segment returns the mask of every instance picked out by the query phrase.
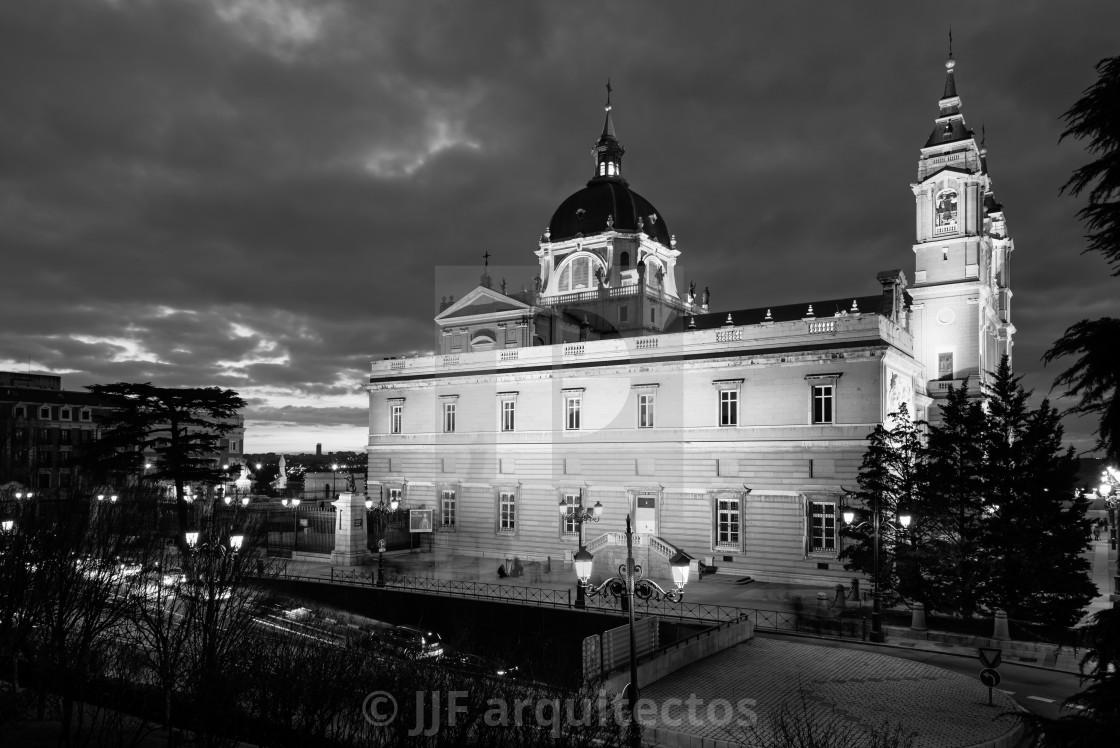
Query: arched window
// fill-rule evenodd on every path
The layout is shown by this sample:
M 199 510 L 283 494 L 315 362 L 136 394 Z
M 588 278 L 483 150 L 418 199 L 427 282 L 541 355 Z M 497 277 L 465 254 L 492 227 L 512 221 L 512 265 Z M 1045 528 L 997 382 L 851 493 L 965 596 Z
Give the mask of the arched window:
M 628 251 L 623 251 L 620 253 L 619 264 L 621 269 L 629 269 L 630 265 L 630 255 Z
M 558 288 L 559 292 L 577 291 L 591 288 L 591 282 L 593 275 L 593 266 L 594 262 L 591 257 L 585 255 L 576 257 L 566 264 L 561 272 Z
M 952 189 L 946 189 L 937 194 L 935 205 L 935 226 L 939 228 L 944 227 L 956 226 L 958 214 L 958 193 Z

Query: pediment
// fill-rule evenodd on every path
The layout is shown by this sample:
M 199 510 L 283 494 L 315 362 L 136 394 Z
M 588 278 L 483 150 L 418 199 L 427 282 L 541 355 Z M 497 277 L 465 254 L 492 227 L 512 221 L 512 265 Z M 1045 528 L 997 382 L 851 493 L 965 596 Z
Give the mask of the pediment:
M 529 305 L 484 286 L 478 286 L 461 299 L 435 317 L 435 322 L 439 324 L 453 320 L 462 320 L 463 318 L 493 316 L 501 317 L 514 316 L 528 313 L 532 309 Z
M 965 177 L 972 176 L 972 172 L 953 166 L 946 166 L 928 175 L 917 184 L 923 185 L 933 181 L 937 181 L 943 175 L 948 173 Z

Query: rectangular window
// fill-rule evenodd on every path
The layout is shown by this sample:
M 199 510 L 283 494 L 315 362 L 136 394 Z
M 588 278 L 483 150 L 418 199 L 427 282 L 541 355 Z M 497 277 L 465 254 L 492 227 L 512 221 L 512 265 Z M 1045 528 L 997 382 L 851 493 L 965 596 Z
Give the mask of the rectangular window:
M 810 502 L 810 550 L 816 552 L 834 552 L 836 548 L 836 511 L 834 503 Z
M 501 492 L 499 503 L 499 531 L 503 533 L 513 533 L 516 525 L 515 508 L 515 494 L 511 492 Z
M 443 430 L 447 433 L 451 433 L 455 431 L 456 411 L 457 404 L 454 402 L 444 402 L 444 426 Z
M 953 352 L 938 353 L 938 378 L 942 380 L 948 380 L 953 379 L 954 372 L 953 359 Z
M 726 390 L 720 390 L 720 426 L 737 426 L 739 421 L 738 415 L 739 395 L 739 390 L 724 389 Z
M 654 393 L 639 393 L 638 398 L 638 422 L 639 428 L 653 428 L 654 424 Z
M 395 499 L 398 503 L 398 507 L 402 501 L 402 489 L 398 488 L 390 488 L 388 494 L 389 492 L 389 501 L 391 502 Z
M 624 323 L 628 321 L 628 308 L 625 304 L 619 307 L 619 319 L 620 323 Z
M 39 443 L 51 443 L 51 430 L 47 428 L 40 428 L 39 431 Z
M 833 407 L 834 391 L 834 387 L 831 383 L 824 385 L 812 385 L 812 422 L 815 424 L 829 424 L 833 423 L 834 415 Z
M 27 417 L 27 413 L 26 406 L 21 405 L 15 407 L 14 412 L 14 417 L 17 418 L 24 419 Z
M 80 413 L 80 420 L 85 422 L 91 421 L 91 411 L 88 409 L 83 409 Z
M 565 397 L 565 430 L 580 430 L 581 408 L 582 395 L 569 395 Z
M 566 509 L 563 519 L 563 526 L 562 530 L 564 534 L 571 535 L 577 534 L 579 529 L 578 524 L 575 520 L 576 512 L 579 507 L 579 493 L 564 494 Z
M 391 405 L 390 426 L 390 434 L 401 434 L 403 406 L 398 404 Z
M 71 408 L 67 407 L 60 408 L 59 419 L 67 421 L 71 420 Z
M 504 400 L 502 403 L 502 420 L 501 425 L 502 431 L 511 432 L 515 430 L 516 401 L 511 400 Z
M 455 508 L 456 494 L 454 490 L 443 490 L 441 500 L 441 525 L 444 527 L 455 527 Z
M 740 514 L 739 499 L 735 498 L 717 500 L 717 545 L 738 547 L 740 542 Z
M 71 429 L 60 429 L 60 444 L 72 444 L 71 435 Z
M 656 310 L 652 308 L 650 310 L 650 322 L 655 324 L 656 320 Z
M 39 409 L 39 419 L 49 420 L 51 417 L 51 410 L 50 406 L 43 405 Z

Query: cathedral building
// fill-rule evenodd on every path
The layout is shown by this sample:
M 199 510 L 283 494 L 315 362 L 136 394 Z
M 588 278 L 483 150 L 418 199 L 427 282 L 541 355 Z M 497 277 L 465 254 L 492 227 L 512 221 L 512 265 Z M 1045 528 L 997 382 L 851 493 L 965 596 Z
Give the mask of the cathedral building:
M 878 272 L 872 291 L 761 308 L 711 309 L 710 291 L 683 284 L 685 261 L 665 215 L 628 185 L 608 95 L 604 128 L 593 149 L 594 170 L 587 185 L 561 202 L 535 248 L 538 272 L 532 288 L 512 293 L 494 287 L 485 271 L 478 287 L 459 300 L 445 300 L 436 319 L 439 354 L 374 362 L 369 380 L 368 490 L 434 512 L 434 548 L 482 556 L 569 560 L 580 547 L 574 508 L 601 504 L 601 522 L 583 524 L 585 546 L 596 556 L 596 577 L 612 574 L 618 562 L 627 514 L 633 518 L 640 561 L 652 577 L 668 580 L 667 561 L 679 550 L 728 572 L 767 581 L 845 582 L 838 531 L 846 488 L 853 488 L 870 432 L 901 406 L 934 422 L 949 386 L 966 383 L 977 394 L 1000 358 L 1011 351 L 1009 260 L 1013 246 L 987 170 L 986 150 L 964 123 L 951 58 L 933 132 L 920 151 L 915 196 L 916 237 L 913 274 L 897 269 Z

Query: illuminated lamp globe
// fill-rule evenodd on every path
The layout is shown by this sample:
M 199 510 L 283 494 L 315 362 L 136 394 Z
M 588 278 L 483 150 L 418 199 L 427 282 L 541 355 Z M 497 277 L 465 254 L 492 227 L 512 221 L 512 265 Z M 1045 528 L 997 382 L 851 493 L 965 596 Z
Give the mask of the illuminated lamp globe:
M 241 548 L 243 543 L 244 537 L 242 534 L 232 534 L 229 541 L 230 547 L 234 552 L 239 551 Z
M 248 506 L 250 502 L 250 500 L 249 496 L 243 496 L 241 499 L 241 504 L 244 506 Z
M 850 525 L 854 522 L 855 514 L 852 510 L 847 510 L 842 513 L 842 517 L 845 524 Z
M 6 533 L 11 532 L 14 526 L 14 520 L 10 519 L 5 519 L 0 524 L 0 528 Z
M 188 548 L 193 549 L 196 547 L 198 541 L 199 535 L 199 531 L 189 531 L 185 533 L 185 538 Z
M 1099 485 L 1098 490 L 1101 496 L 1107 496 L 1111 494 L 1113 490 L 1113 488 L 1110 482 L 1105 481 Z
M 671 568 L 672 578 L 678 589 L 683 589 L 688 581 L 690 570 L 691 558 L 678 550 L 669 563 Z
M 570 504 L 565 500 L 561 500 L 559 504 L 559 512 L 562 517 L 566 516 L 568 511 L 568 507 L 574 507 L 574 505 Z
M 601 517 L 603 511 L 603 507 L 601 502 L 597 501 L 593 507 L 594 516 L 597 518 Z
M 393 497 L 390 502 L 390 506 L 391 510 L 395 511 L 398 509 L 400 502 L 397 497 Z
M 593 555 L 585 548 L 580 548 L 573 558 L 576 575 L 579 582 L 585 585 L 589 582 L 591 576 L 593 563 Z
M 281 503 L 283 507 L 287 508 L 289 504 L 290 503 L 288 498 L 281 498 Z
M 302 501 L 298 498 L 293 498 L 291 501 L 293 507 L 298 507 L 301 502 Z
M 372 499 L 367 498 L 365 501 L 365 506 L 367 510 L 371 510 L 373 508 L 373 504 Z
M 899 514 L 899 522 L 903 528 L 908 528 L 911 523 L 912 519 L 911 515 L 907 513 Z

